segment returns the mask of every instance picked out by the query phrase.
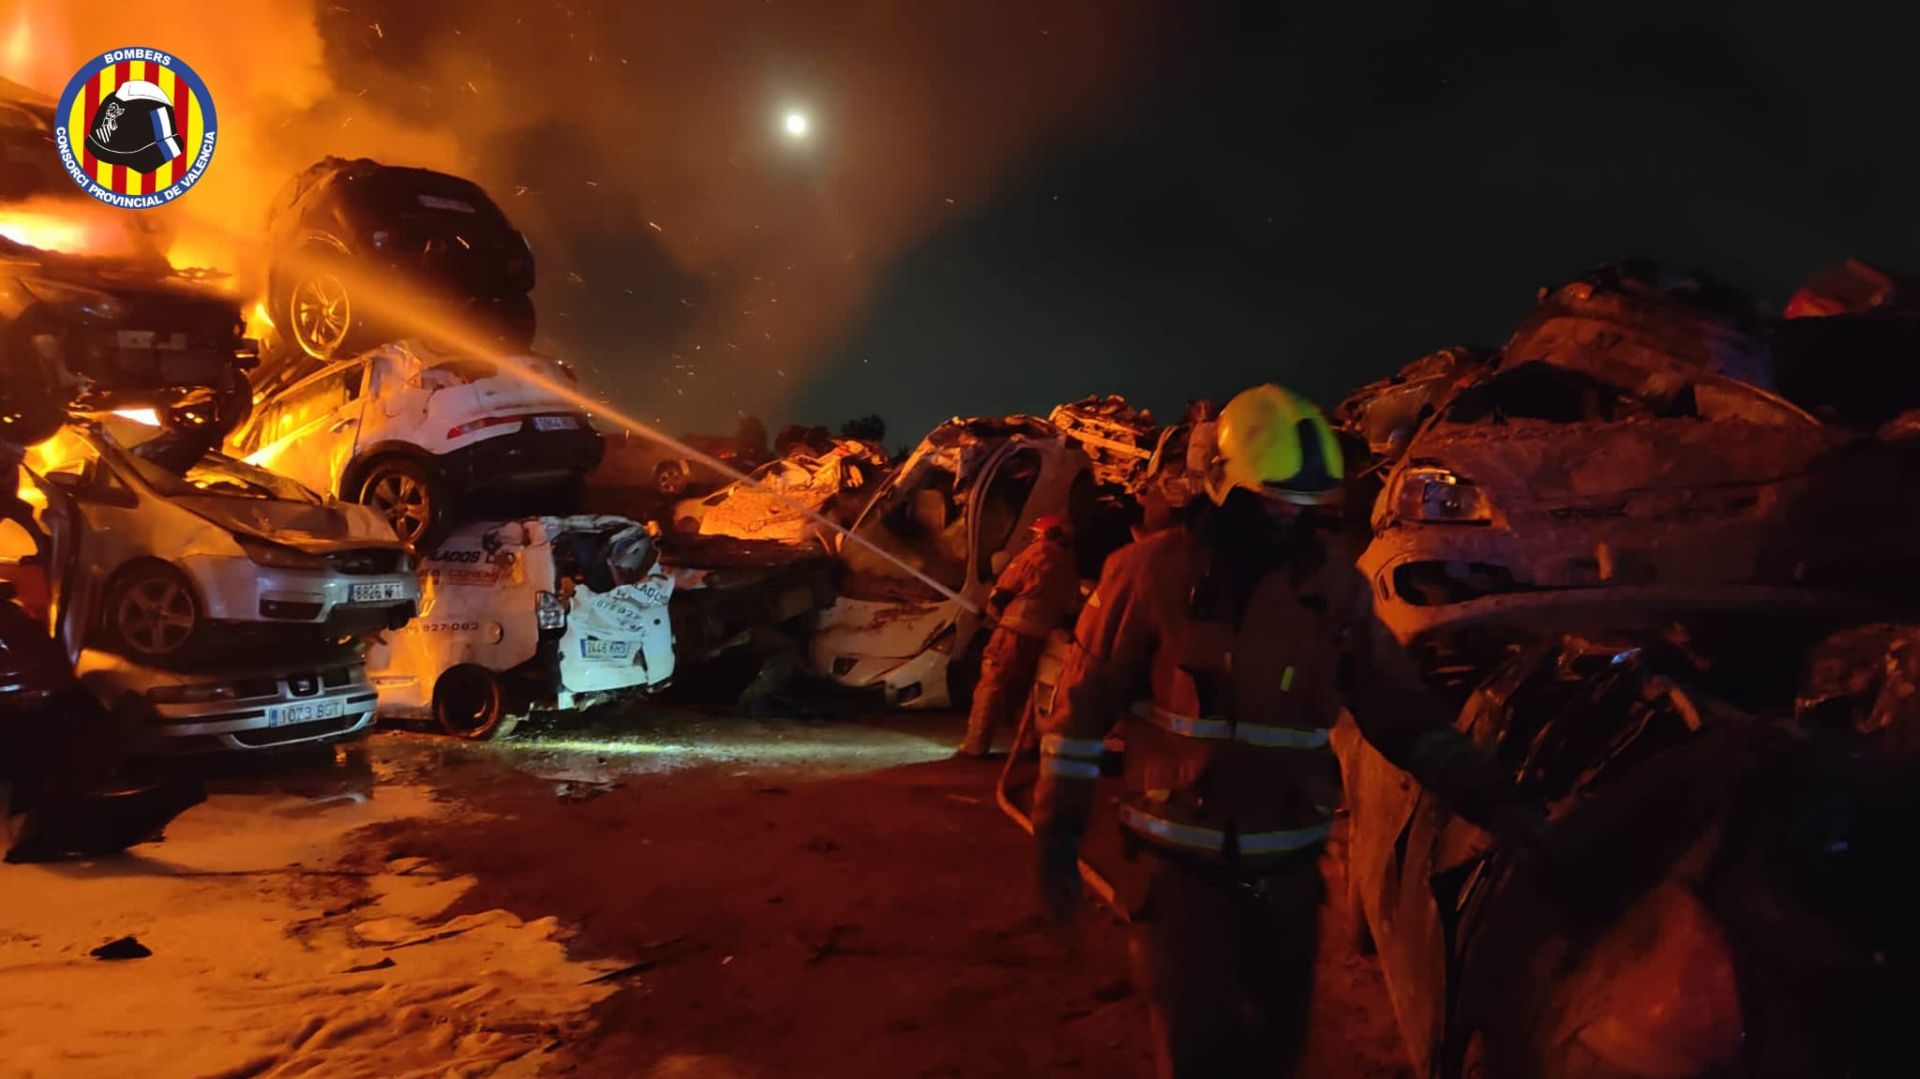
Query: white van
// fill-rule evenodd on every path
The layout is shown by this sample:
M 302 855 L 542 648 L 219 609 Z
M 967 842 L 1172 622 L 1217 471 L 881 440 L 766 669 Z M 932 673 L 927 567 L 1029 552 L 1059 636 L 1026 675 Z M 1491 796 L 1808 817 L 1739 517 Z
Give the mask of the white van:
M 420 563 L 420 616 L 401 629 L 384 635 L 370 649 L 367 662 L 382 717 L 435 719 L 451 734 L 480 739 L 507 733 L 526 708 L 572 709 L 620 695 L 663 689 L 675 671 L 674 637 L 668 607 L 675 582 L 660 568 L 652 540 L 644 525 L 619 516 L 573 516 L 463 525 Z

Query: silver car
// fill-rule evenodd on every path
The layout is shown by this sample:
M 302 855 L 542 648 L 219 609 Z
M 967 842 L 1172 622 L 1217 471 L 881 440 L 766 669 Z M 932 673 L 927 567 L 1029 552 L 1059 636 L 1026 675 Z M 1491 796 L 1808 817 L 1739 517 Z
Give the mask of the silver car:
M 51 442 L 35 447 L 28 464 L 51 491 L 40 491 L 58 514 L 71 513 L 71 523 L 54 531 L 77 548 L 61 555 L 59 563 L 76 568 L 63 589 L 83 635 L 140 661 L 156 661 L 187 654 L 218 624 L 264 624 L 308 627 L 327 638 L 367 635 L 404 625 L 416 612 L 420 588 L 406 549 L 377 511 L 324 498 L 297 483 L 167 434 L 153 435 L 130 449 L 102 423 L 70 426 Z
M 75 669 L 82 686 L 105 707 L 128 712 L 139 727 L 139 748 L 148 752 L 185 753 L 270 749 L 335 742 L 361 736 L 373 727 L 377 695 L 357 654 L 337 653 L 322 660 L 222 663 L 214 670 L 186 671 L 145 665 L 99 649 L 83 650 Z

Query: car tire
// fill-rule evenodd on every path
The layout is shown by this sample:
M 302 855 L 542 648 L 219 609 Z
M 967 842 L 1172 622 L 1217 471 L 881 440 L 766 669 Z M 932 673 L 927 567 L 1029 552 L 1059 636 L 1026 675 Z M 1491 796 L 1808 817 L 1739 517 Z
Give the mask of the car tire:
M 347 258 L 328 248 L 308 248 L 298 266 L 288 268 L 275 314 L 294 345 L 311 358 L 324 361 L 352 354 L 369 334 L 367 315 L 356 308 L 353 292 L 343 271 Z
M 377 461 L 367 468 L 355 500 L 374 509 L 386 517 L 398 537 L 416 551 L 432 551 L 444 536 L 447 523 L 451 521 L 451 493 L 443 480 L 424 464 L 405 457 L 389 457 Z
M 664 461 L 657 466 L 654 473 L 655 488 L 658 493 L 665 496 L 679 496 L 687 490 L 690 478 L 688 470 L 683 463 L 676 461 Z
M 498 675 L 490 669 L 474 664 L 459 664 L 442 673 L 434 684 L 432 707 L 435 719 L 446 733 L 467 740 L 487 740 L 503 734 L 510 729 L 507 724 L 506 694 Z
M 203 606 L 190 581 L 180 571 L 165 563 L 149 562 L 135 565 L 117 575 L 107 589 L 103 612 L 107 639 L 116 649 L 134 659 L 155 660 L 187 654 L 200 635 L 204 625 Z

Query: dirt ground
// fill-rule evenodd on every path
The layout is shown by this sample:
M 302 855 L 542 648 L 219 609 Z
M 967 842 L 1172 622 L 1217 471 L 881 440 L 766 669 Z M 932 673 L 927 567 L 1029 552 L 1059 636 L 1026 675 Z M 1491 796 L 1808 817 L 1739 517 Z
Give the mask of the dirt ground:
M 1069 933 L 1049 930 L 1030 914 L 1028 838 L 993 805 L 994 766 L 949 758 L 961 724 L 956 716 L 894 716 L 827 722 L 723 718 L 647 709 L 485 745 L 392 731 L 321 762 L 260 763 L 214 776 L 210 801 L 176 821 L 166 842 L 79 867 L 0 866 L 11 913 L 0 939 L 0 970 L 8 972 L 0 1076 L 201 1075 L 931 1076 L 1150 1075 L 1144 1006 L 1127 984 L 1123 927 L 1095 906 Z M 1305 1075 L 1375 1079 L 1407 1075 L 1375 966 L 1352 949 L 1353 932 L 1337 899 L 1324 912 L 1314 1042 Z M 155 954 L 133 964 L 89 959 L 87 950 L 121 932 L 134 932 Z
M 993 803 L 997 767 L 948 757 L 962 726 L 954 716 L 894 717 L 833 724 L 652 717 L 642 743 L 600 732 L 547 741 L 559 750 L 379 741 L 383 759 L 419 757 L 439 794 L 479 820 L 471 827 L 401 821 L 379 827 L 384 858 L 418 857 L 478 881 L 456 910 L 504 908 L 528 919 L 552 915 L 579 927 L 574 954 L 640 966 L 598 1009 L 592 1034 L 560 1050 L 558 1070 L 568 1075 L 899 1076 L 1149 1075 L 1145 1007 L 1127 984 L 1123 929 L 1113 916 L 1093 907 L 1070 935 L 1047 932 L 1031 917 L 1028 839 Z M 1325 909 L 1316 1030 L 1306 1074 L 1330 1078 L 1407 1075 L 1375 965 L 1355 952 L 1343 902 Z

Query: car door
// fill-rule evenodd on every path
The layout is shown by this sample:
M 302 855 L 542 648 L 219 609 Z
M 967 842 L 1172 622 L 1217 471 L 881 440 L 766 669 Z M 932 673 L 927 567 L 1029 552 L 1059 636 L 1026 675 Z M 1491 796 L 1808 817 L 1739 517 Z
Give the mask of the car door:
M 246 460 L 286 476 L 316 490 L 339 494 L 338 481 L 358 442 L 364 398 L 364 365 L 355 363 L 338 366 L 286 392 L 272 404 L 272 414 L 262 421 L 258 447 Z

